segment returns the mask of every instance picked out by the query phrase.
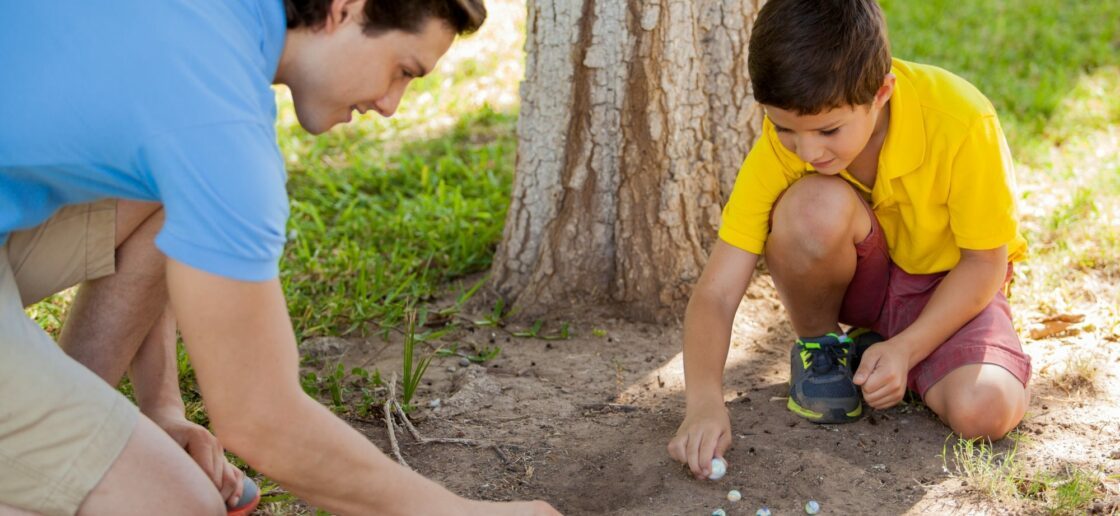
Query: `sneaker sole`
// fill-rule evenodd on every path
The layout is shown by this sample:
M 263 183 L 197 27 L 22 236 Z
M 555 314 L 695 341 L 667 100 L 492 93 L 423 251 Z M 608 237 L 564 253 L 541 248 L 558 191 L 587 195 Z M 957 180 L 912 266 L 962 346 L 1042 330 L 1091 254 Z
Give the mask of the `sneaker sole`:
M 800 406 L 792 397 L 788 397 L 787 408 L 796 414 L 814 423 L 821 424 L 838 424 L 854 422 L 859 419 L 862 414 L 862 402 L 852 411 L 846 412 L 842 409 L 834 409 L 830 410 L 826 413 L 821 413 L 810 410 Z

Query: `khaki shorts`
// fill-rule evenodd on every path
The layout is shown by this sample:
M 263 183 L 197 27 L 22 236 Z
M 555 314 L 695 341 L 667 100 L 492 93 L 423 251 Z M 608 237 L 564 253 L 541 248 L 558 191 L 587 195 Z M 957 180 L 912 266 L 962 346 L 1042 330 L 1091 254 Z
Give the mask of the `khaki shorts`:
M 43 514 L 73 514 L 122 451 L 136 423 L 139 411 L 124 396 L 83 366 L 66 356 L 48 334 L 25 314 L 24 306 L 81 282 L 114 273 L 115 204 L 112 200 L 63 208 L 40 226 L 11 234 L 5 244 L 0 246 L 0 503 Z

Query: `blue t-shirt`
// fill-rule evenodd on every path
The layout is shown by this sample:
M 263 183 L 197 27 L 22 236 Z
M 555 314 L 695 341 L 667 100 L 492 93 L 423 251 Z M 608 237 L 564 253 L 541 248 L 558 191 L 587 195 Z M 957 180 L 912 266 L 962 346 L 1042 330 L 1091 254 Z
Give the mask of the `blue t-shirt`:
M 155 243 L 167 256 L 196 268 L 234 279 L 260 281 L 276 277 L 288 212 L 284 164 L 277 146 L 274 126 L 276 106 L 271 86 L 284 45 L 286 20 L 282 0 L 31 0 L 0 4 L 0 245 L 10 232 L 40 224 L 62 206 L 112 197 L 163 202 L 166 222 Z

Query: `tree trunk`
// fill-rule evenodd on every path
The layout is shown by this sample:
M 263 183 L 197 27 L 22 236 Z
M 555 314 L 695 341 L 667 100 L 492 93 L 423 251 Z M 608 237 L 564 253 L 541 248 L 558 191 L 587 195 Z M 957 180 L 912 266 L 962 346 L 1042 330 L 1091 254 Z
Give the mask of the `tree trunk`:
M 526 77 L 521 89 L 522 105 L 518 130 L 519 151 L 511 204 L 493 270 L 493 287 L 524 315 L 538 315 L 552 309 L 590 302 L 617 304 L 624 316 L 644 321 L 679 317 L 716 237 L 722 205 L 730 194 L 736 172 L 760 129 L 761 112 L 752 99 L 747 72 L 746 55 L 749 31 L 761 0 L 529 0 Z

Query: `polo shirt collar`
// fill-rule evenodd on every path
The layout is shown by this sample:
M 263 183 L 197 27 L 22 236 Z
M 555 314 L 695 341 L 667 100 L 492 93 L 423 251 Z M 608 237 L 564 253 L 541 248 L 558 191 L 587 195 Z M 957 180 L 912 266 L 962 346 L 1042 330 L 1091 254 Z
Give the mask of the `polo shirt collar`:
M 924 160 L 927 142 L 920 101 L 915 87 L 905 72 L 899 69 L 899 64 L 896 60 L 892 70 L 896 78 L 896 84 L 890 100 L 890 117 L 888 131 L 880 154 L 877 183 L 879 179 L 891 179 L 899 177 L 917 169 Z

